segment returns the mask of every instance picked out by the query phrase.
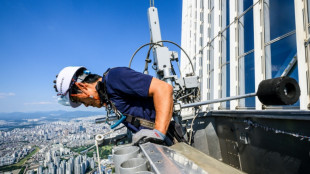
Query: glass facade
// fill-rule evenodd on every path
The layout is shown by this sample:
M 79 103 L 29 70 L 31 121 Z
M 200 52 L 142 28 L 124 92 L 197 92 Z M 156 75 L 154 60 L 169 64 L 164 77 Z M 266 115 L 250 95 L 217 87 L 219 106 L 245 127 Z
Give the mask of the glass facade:
M 282 76 L 284 71 L 291 69 L 286 75 L 298 80 L 298 76 L 299 72 L 297 63 L 291 64 L 294 60 L 298 59 L 297 41 L 295 11 L 296 0 L 218 0 L 198 0 L 198 2 L 189 0 L 182 0 L 188 3 L 194 2 L 197 9 L 190 9 L 196 12 L 197 22 L 202 22 L 197 31 L 200 35 L 197 43 L 195 53 L 200 52 L 199 63 L 199 67 L 203 68 L 203 62 L 206 62 L 206 71 L 199 70 L 200 73 L 204 72 L 208 74 L 205 79 L 207 83 L 205 89 L 200 90 L 207 90 L 207 100 L 215 99 L 214 96 L 221 98 L 231 96 L 233 90 L 231 84 L 236 82 L 231 80 L 232 77 L 237 80 L 237 95 L 254 93 L 259 82 L 255 75 L 262 70 L 263 79 L 273 78 Z M 245 108 L 246 109 L 256 107 L 255 97 L 244 99 L 239 100 L 237 109 Z M 310 0 L 303 4 L 306 10 L 305 14 L 307 19 L 305 24 L 306 28 L 310 29 Z M 236 58 L 236 69 L 231 69 L 231 56 Z M 235 109 L 230 107 L 230 101 L 221 104 L 228 109 Z M 216 89 L 217 84 L 214 84 L 216 77 L 218 81 L 218 89 Z M 192 58 L 196 58 L 196 55 L 191 55 Z M 212 95 L 215 91 L 218 95 Z M 213 48 L 218 45 L 219 49 Z M 216 67 L 220 69 L 215 71 Z M 233 14 L 237 16 L 230 16 Z M 309 35 L 308 29 L 307 34 Z

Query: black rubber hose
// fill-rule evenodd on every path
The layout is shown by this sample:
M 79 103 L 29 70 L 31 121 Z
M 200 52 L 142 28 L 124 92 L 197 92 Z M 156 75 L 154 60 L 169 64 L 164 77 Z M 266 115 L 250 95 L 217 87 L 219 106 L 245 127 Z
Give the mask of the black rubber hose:
M 261 102 L 265 105 L 291 105 L 297 102 L 299 98 L 300 94 L 300 89 L 298 84 L 296 80 L 292 78 L 288 77 L 280 77 L 278 78 L 270 79 L 262 81 L 259 85 L 258 87 L 257 96 Z

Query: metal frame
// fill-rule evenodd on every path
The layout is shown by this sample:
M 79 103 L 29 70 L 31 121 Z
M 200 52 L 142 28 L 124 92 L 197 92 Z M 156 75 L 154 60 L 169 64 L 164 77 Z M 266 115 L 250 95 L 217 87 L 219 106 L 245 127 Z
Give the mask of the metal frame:
M 300 88 L 301 92 L 300 101 L 300 108 L 301 110 L 305 110 L 309 109 L 310 98 L 309 89 L 310 85 L 309 78 L 310 63 L 309 52 L 309 45 L 305 45 L 305 39 L 306 41 L 309 37 L 308 28 L 308 17 L 309 9 L 307 9 L 307 3 L 309 3 L 309 1 L 305 0 L 295 0 L 295 11 L 296 33 L 297 50 L 298 68 L 298 75 Z
M 245 57 L 240 57 L 239 55 L 242 53 L 244 53 L 244 30 L 244 18 L 241 18 L 245 15 L 241 16 L 241 15 L 240 16 L 236 22 L 238 23 L 237 28 L 237 32 L 238 32 L 237 36 L 238 42 L 238 57 L 237 61 L 238 69 L 237 67 L 238 91 L 238 95 L 244 95 L 245 93 L 245 61 Z M 236 5 L 237 7 L 237 11 L 238 15 L 240 14 L 243 14 L 244 9 L 244 5 L 243 0 L 238 0 Z M 240 99 L 238 103 L 238 106 L 243 107 L 245 107 L 245 99 Z
M 258 4 L 253 7 L 254 27 L 254 53 L 255 71 L 255 91 L 257 91 L 259 83 L 263 80 L 265 79 L 265 67 L 265 61 L 264 56 L 265 58 L 264 47 L 264 40 L 262 36 L 264 36 L 264 28 L 262 22 L 263 24 L 262 13 L 263 5 L 262 0 L 260 0 L 259 4 Z M 258 98 L 256 96 L 255 103 L 256 110 L 260 110 L 262 109 L 262 105 Z
M 192 61 L 194 65 L 195 70 L 196 68 L 196 53 L 195 49 L 196 51 L 195 45 L 196 41 L 195 24 L 195 20 L 196 22 L 195 16 L 195 12 L 196 0 L 194 1 L 189 2 L 191 3 L 190 20 L 190 43 L 189 47 L 190 45 L 189 54 L 191 55 L 195 55 L 192 57 Z
M 214 41 L 214 55 L 211 59 L 211 69 L 213 69 L 213 72 L 211 72 L 211 84 L 212 82 L 211 91 L 211 99 L 216 99 L 220 98 L 221 89 L 222 89 L 219 79 L 220 76 L 221 78 L 221 70 L 220 63 L 222 58 L 221 47 L 222 38 L 221 34 L 222 30 L 222 24 L 221 20 L 222 14 L 222 10 L 221 6 L 222 4 L 222 0 L 219 0 L 214 2 L 214 33 L 219 33 L 217 34 L 221 36 L 215 38 Z M 213 110 L 218 110 L 220 105 L 220 103 L 214 103 L 213 106 Z
M 286 76 L 288 75 L 296 63 L 297 61 L 297 56 L 294 56 L 290 62 L 281 75 L 281 77 Z
M 271 79 L 272 77 L 272 71 L 271 54 L 271 49 L 270 45 L 268 48 L 267 43 L 270 42 L 270 21 L 269 4 L 269 0 L 262 0 L 264 1 L 263 5 L 263 9 L 262 13 L 264 22 L 263 21 L 264 28 L 263 33 L 264 33 L 263 37 L 264 41 L 264 47 L 265 65 L 265 79 Z
M 230 0 L 230 23 L 234 23 L 231 25 L 230 34 L 230 96 L 237 96 L 238 94 L 238 85 L 239 87 L 238 78 L 238 57 L 239 51 L 238 53 L 239 48 L 238 25 L 238 18 L 237 20 L 238 12 L 238 0 Z M 238 105 L 238 100 L 235 100 L 230 102 L 230 108 L 231 110 L 235 110 Z
M 208 95 L 210 93 L 209 82 L 210 76 L 208 72 L 208 67 L 210 64 L 210 55 L 209 57 L 210 51 L 210 46 L 208 46 L 206 52 L 203 52 L 202 58 L 203 62 L 202 71 L 203 72 L 201 81 L 202 85 L 201 92 L 201 98 L 203 101 L 208 100 L 209 100 Z M 203 34 L 207 37 L 203 37 L 203 42 L 209 44 L 211 39 L 208 33 L 211 29 L 212 25 L 211 24 L 211 20 L 207 17 L 211 15 L 211 0 L 207 0 L 206 2 L 205 0 L 204 6 L 203 10 L 204 12 L 204 18 L 203 27 L 204 31 Z M 205 111 L 206 111 L 207 107 L 203 105 L 202 110 Z
M 195 42 L 196 48 L 197 50 L 201 50 L 202 46 L 200 46 L 200 36 L 201 38 L 200 27 L 201 23 L 200 16 L 201 7 L 200 6 L 200 1 L 203 1 L 201 0 L 196 0 L 196 4 L 195 4 L 197 8 L 196 9 L 195 13 L 196 17 L 195 24 L 196 24 L 195 29 L 196 37 Z M 200 71 L 200 70 L 202 67 L 200 65 L 200 60 L 202 55 L 200 51 L 196 54 L 196 66 L 195 73 L 199 76 L 201 76 Z
M 229 8 L 229 5 L 226 0 L 222 0 L 221 13 L 221 27 L 222 31 L 221 38 L 221 60 L 220 64 L 221 72 L 221 98 L 226 97 L 227 97 L 227 86 L 226 79 L 227 81 L 226 75 L 227 77 L 227 71 L 226 67 L 228 63 L 227 62 L 227 38 L 227 30 L 223 30 L 226 26 L 227 20 L 229 20 L 226 15 L 227 11 L 227 8 Z M 226 102 L 222 102 L 220 107 L 222 108 L 226 108 Z

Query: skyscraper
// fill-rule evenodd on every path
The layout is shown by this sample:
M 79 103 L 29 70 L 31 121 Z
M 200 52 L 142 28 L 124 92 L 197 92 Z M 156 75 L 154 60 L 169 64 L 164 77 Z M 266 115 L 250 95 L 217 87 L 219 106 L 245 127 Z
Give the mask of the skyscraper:
M 305 110 L 310 102 L 310 91 L 306 89 L 310 82 L 310 76 L 307 76 L 305 72 L 309 72 L 310 68 L 310 57 L 305 55 L 310 55 L 310 51 L 303 41 L 308 40 L 310 30 L 306 26 L 310 26 L 309 1 L 291 0 L 266 0 L 262 1 L 256 0 L 223 0 L 219 1 L 215 0 L 183 0 L 182 17 L 182 37 L 181 41 L 182 48 L 186 50 L 194 67 L 193 71 L 191 67 L 190 62 L 183 52 L 181 55 L 181 67 L 182 75 L 193 72 L 200 77 L 200 84 L 201 98 L 203 101 L 241 95 L 257 91 L 258 85 L 262 80 L 279 77 L 285 75 L 289 76 L 299 81 L 301 92 L 300 105 L 300 109 Z M 262 104 L 255 96 L 250 98 L 212 104 L 204 107 L 204 109 L 209 108 L 213 110 L 230 109 L 230 110 L 254 108 L 257 110 L 262 110 Z

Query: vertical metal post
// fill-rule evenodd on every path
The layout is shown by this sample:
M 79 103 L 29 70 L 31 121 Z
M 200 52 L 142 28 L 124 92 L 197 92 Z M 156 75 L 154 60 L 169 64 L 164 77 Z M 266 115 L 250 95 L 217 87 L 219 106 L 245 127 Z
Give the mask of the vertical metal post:
M 239 55 L 244 53 L 244 44 L 245 40 L 244 35 L 244 17 L 243 17 L 238 20 L 237 30 L 238 34 L 237 33 L 238 39 L 238 50 L 239 48 L 238 55 L 238 95 L 244 95 L 245 93 L 245 57 L 243 57 L 239 58 Z M 239 0 L 237 4 L 237 8 L 238 15 L 242 13 L 244 10 L 244 5 L 243 0 Z M 238 106 L 243 107 L 245 107 L 245 99 L 240 99 L 239 102 Z
M 264 21 L 263 26 L 264 24 L 264 43 L 266 43 L 270 41 L 270 12 L 269 14 L 270 9 L 269 0 L 264 0 L 263 11 Z M 272 77 L 272 71 L 271 54 L 271 46 L 266 46 L 268 47 L 264 47 L 265 55 L 265 68 L 266 66 L 265 73 L 265 79 L 271 79 Z
M 303 110 L 307 110 L 309 109 L 310 97 L 309 91 L 310 83 L 309 75 L 310 65 L 309 48 L 309 44 L 305 46 L 305 40 L 309 40 L 308 23 L 308 18 L 309 8 L 307 11 L 307 3 L 309 3 L 309 1 L 305 0 L 295 0 L 295 11 L 296 33 L 297 50 L 298 70 L 298 74 L 299 84 L 301 92 L 300 99 L 300 109 Z
M 202 83 L 201 90 L 201 97 L 202 101 L 208 100 L 207 99 L 207 95 L 209 91 L 208 84 L 209 74 L 208 76 L 207 66 L 209 62 L 208 63 L 208 58 L 207 56 L 209 52 L 208 50 L 210 49 L 208 45 L 203 52 L 202 59 L 202 78 L 201 85 Z M 203 26 L 203 42 L 205 46 L 210 40 L 208 35 L 208 31 L 210 26 L 208 16 L 210 12 L 209 5 L 209 1 L 211 0 L 204 0 L 204 4 L 203 13 L 204 14 L 203 19 L 204 19 Z M 206 106 L 203 106 L 201 110 L 206 111 Z
M 264 47 L 264 40 L 263 38 L 264 34 L 263 29 L 264 31 L 263 22 L 262 12 L 263 8 L 263 0 L 259 0 L 261 1 L 256 5 L 253 8 L 254 28 L 254 57 L 255 77 L 255 91 L 259 90 L 258 89 L 258 86 L 261 81 L 265 79 L 265 75 L 264 74 L 265 70 Z M 255 100 L 256 110 L 260 110 L 262 109 L 262 105 L 257 96 Z M 253 3 L 257 2 L 255 1 L 257 0 L 253 0 Z
M 201 8 L 200 5 L 202 4 L 199 2 L 203 0 L 196 0 L 196 4 L 195 19 L 196 22 L 195 23 L 196 43 L 195 41 L 196 51 L 195 55 L 197 55 L 196 58 L 196 69 L 195 74 L 198 74 L 196 75 L 201 76 L 200 72 L 201 68 L 200 64 L 201 58 L 202 55 L 200 50 L 201 50 L 200 40 L 201 36 L 200 29 L 201 22 L 200 17 Z
M 213 69 L 212 62 L 214 59 L 214 40 L 213 39 L 216 35 L 214 31 L 215 29 L 215 20 L 214 16 L 215 16 L 214 10 L 215 12 L 214 5 L 217 2 L 214 0 L 210 0 L 210 7 L 211 11 L 210 16 L 210 21 L 211 27 L 209 32 L 210 36 L 210 40 L 211 39 L 213 40 L 210 44 L 209 47 L 210 49 L 208 57 L 209 61 L 210 62 L 208 66 L 209 78 L 209 88 L 210 90 L 208 95 L 208 99 L 211 100 L 212 98 L 212 93 L 213 89 L 212 84 L 212 75 Z M 212 107 L 211 105 L 210 108 Z
M 227 93 L 226 89 L 227 89 L 226 79 L 227 71 L 226 69 L 228 65 L 227 64 L 227 48 L 226 50 L 227 34 L 228 30 L 225 30 L 227 31 L 222 33 L 221 50 L 221 98 L 223 98 L 227 97 Z M 227 3 L 226 5 L 226 0 L 222 0 L 221 11 L 221 30 L 223 30 L 226 26 L 227 20 L 229 20 L 226 16 L 228 5 Z M 226 108 L 226 102 L 222 102 L 221 105 L 222 108 Z
M 220 97 L 221 89 L 220 81 L 221 73 L 221 66 L 220 68 L 221 62 L 221 43 L 222 39 L 221 32 L 221 12 L 222 14 L 221 6 L 222 0 L 219 0 L 214 2 L 214 34 L 219 36 L 214 39 L 214 56 L 211 62 L 211 67 L 213 70 L 211 78 L 212 78 L 212 87 L 211 98 L 213 99 L 217 99 Z M 220 105 L 220 103 L 217 103 L 213 104 L 213 110 L 218 110 Z
M 203 35 L 203 40 L 204 44 L 206 47 L 203 53 L 203 64 L 202 71 L 203 69 L 202 88 L 202 101 L 205 101 L 211 99 L 208 97 L 210 93 L 210 69 L 207 67 L 210 67 L 210 61 L 211 55 L 210 42 L 212 38 L 211 39 L 212 21 L 211 16 L 212 10 L 211 12 L 212 6 L 212 4 L 211 6 L 213 0 L 205 0 L 204 3 L 204 12 Z M 206 111 L 207 107 L 208 106 L 203 106 L 201 110 Z
M 191 3 L 190 7 L 190 34 L 191 32 L 190 39 L 190 46 L 189 55 L 191 55 L 192 61 L 194 67 L 194 71 L 196 71 L 196 58 L 195 53 L 196 55 L 195 42 L 196 38 L 195 27 L 195 20 L 196 22 L 195 16 L 195 12 L 196 0 L 193 0 L 189 2 Z
M 157 75 L 159 79 L 163 80 L 172 85 L 172 82 L 170 78 L 171 74 L 170 72 L 171 70 L 171 64 L 170 62 L 171 54 L 168 48 L 166 47 L 161 47 L 157 45 L 155 45 L 153 49 L 153 53 L 156 65 L 157 65 Z M 160 26 L 159 21 L 157 8 L 151 6 L 148 10 L 148 16 L 150 31 L 151 37 L 151 41 L 152 43 L 156 43 L 162 40 L 161 37 Z M 162 42 L 158 44 L 162 45 Z
M 238 68 L 238 49 L 239 51 L 238 44 L 239 46 L 238 39 L 238 22 L 237 18 L 238 14 L 238 5 L 237 5 L 239 0 L 231 0 L 229 1 L 230 5 L 230 23 L 235 22 L 231 25 L 230 30 L 230 96 L 237 96 L 238 94 Z M 230 101 L 230 110 L 235 110 L 238 105 L 238 100 L 232 100 L 234 101 Z
M 190 12 L 188 6 L 189 8 L 189 0 L 183 0 L 182 15 L 182 31 L 181 46 L 186 50 L 190 50 L 189 44 L 190 34 L 190 27 L 189 29 L 190 24 L 188 23 L 192 22 L 190 20 Z M 183 76 L 188 73 L 190 73 L 191 69 L 189 69 L 189 66 L 190 64 L 186 57 L 186 55 L 182 52 L 181 51 L 181 56 L 182 60 L 180 64 L 181 64 L 181 71 L 185 72 L 181 74 L 183 75 Z

